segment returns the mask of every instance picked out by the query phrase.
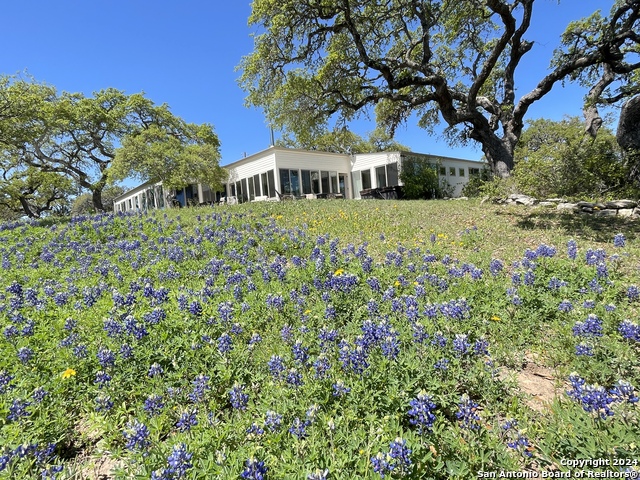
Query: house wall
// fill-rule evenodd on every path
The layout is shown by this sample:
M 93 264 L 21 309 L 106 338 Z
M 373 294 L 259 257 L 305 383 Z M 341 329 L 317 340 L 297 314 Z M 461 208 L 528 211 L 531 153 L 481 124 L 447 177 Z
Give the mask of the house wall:
M 379 181 L 376 175 L 376 168 L 396 163 L 399 167 L 400 163 L 400 152 L 376 152 L 377 153 L 354 154 L 351 167 L 353 182 L 354 198 L 360 198 L 360 191 L 365 188 L 363 185 L 363 172 L 369 172 L 369 176 L 371 183 L 371 188 L 378 188 L 382 186 Z M 390 182 L 394 184 L 403 185 L 398 178 L 398 182 Z
M 276 165 L 277 169 L 276 174 L 279 192 L 283 193 L 285 189 L 282 184 L 280 174 L 280 169 L 285 169 L 297 171 L 299 180 L 302 183 L 302 170 L 309 171 L 320 175 L 319 187 L 319 191 L 313 193 L 341 193 L 339 184 L 340 174 L 344 175 L 345 198 L 353 198 L 351 190 L 350 167 L 350 157 L 346 155 L 322 152 L 295 150 L 278 150 L 276 153 Z M 322 172 L 327 172 L 329 179 L 328 185 L 329 189 L 322 185 Z M 330 178 L 333 176 L 338 184 L 334 185 Z M 307 193 L 301 190 L 301 194 Z
M 254 155 L 226 167 L 229 173 L 229 179 L 227 183 L 227 197 L 240 197 L 240 192 L 236 191 L 236 182 L 248 181 L 249 178 L 253 178 L 256 174 L 260 175 L 265 174 L 270 170 L 274 170 L 274 176 L 277 177 L 275 162 L 275 152 L 270 150 L 260 154 Z M 260 188 L 259 192 L 268 197 L 268 192 L 262 192 L 262 182 L 260 182 Z M 254 191 L 254 195 L 259 196 Z
M 447 182 L 452 189 L 451 194 L 452 197 L 457 197 L 461 195 L 463 187 L 468 183 L 470 177 L 470 173 L 469 169 L 482 169 L 486 166 L 483 163 L 465 160 L 454 159 L 446 157 L 433 157 L 436 158 L 440 158 L 440 163 L 439 178 Z M 445 175 L 440 171 L 443 167 L 445 170 Z

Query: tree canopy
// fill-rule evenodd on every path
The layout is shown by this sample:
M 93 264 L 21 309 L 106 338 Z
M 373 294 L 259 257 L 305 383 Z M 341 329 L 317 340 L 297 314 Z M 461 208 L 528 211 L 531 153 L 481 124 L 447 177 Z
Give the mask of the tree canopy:
M 633 165 L 628 162 L 616 141 L 615 135 L 606 125 L 602 125 L 599 133 L 595 139 L 584 135 L 584 125 L 578 117 L 568 117 L 561 121 L 554 121 L 546 119 L 537 119 L 529 122 L 515 151 L 516 165 L 514 171 L 514 176 L 520 191 L 541 198 L 560 196 L 581 197 L 603 197 L 611 194 L 618 195 L 638 195 L 638 186 L 631 178 Z
M 316 130 L 312 131 L 302 132 L 292 137 L 286 133 L 283 136 L 278 142 L 281 146 L 292 148 L 300 148 L 310 150 L 317 150 L 336 153 L 349 154 L 363 153 L 385 151 L 410 151 L 408 147 L 397 142 L 383 131 L 379 129 L 372 132 L 365 138 L 345 128 L 331 130 L 325 129 L 320 131 Z
M 91 192 L 94 209 L 103 211 L 102 192 L 108 183 L 133 175 L 143 180 L 161 179 L 171 186 L 180 187 L 194 180 L 214 180 L 219 177 L 219 142 L 211 126 L 190 124 L 171 113 L 167 104 L 156 105 L 141 93 L 128 95 L 119 90 L 111 88 L 96 92 L 90 97 L 77 93 L 58 92 L 52 86 L 16 77 L 0 77 L 0 158 L 17 165 L 44 173 L 59 174 L 71 179 L 78 188 Z M 187 168 L 183 164 L 187 159 L 191 160 Z M 218 177 L 212 176 L 210 172 L 218 172 Z
M 545 96 L 557 83 L 567 80 L 580 82 L 587 87 L 585 111 L 589 133 L 595 134 L 602 121 L 597 109 L 601 104 L 611 105 L 639 91 L 637 54 L 640 50 L 640 0 L 614 0 L 608 17 L 596 12 L 587 18 L 569 24 L 551 61 L 549 69 L 530 92 L 517 97 L 516 73 L 525 55 L 534 48 L 534 39 L 527 38 L 534 11 L 534 0 L 390 0 L 382 3 L 365 0 L 254 0 L 249 23 L 264 32 L 255 37 L 254 51 L 242 60 L 240 84 L 248 93 L 247 104 L 263 107 L 272 126 L 296 134 L 323 128 L 329 122 L 346 123 L 358 115 L 375 111 L 376 123 L 390 134 L 413 114 L 418 116 L 418 125 L 430 131 L 442 118 L 446 123 L 445 135 L 452 142 L 479 141 L 491 169 L 500 176 L 508 176 L 514 165 L 513 153 L 524 126 L 524 120 L 530 106 Z

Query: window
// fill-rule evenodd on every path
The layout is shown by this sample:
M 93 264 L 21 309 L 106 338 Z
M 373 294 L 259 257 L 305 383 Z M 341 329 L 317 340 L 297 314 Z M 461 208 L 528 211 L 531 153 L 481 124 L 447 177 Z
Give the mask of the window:
M 255 199 L 255 191 L 254 186 L 253 177 L 249 177 L 248 180 L 248 182 L 249 200 L 252 201 Z
M 362 186 L 361 172 L 359 171 L 354 171 L 353 173 L 352 171 L 353 197 L 357 199 L 360 195 L 360 191 L 363 189 Z
M 274 170 L 270 170 L 267 172 L 268 180 L 268 196 L 271 197 L 275 197 L 275 174 Z
M 247 182 L 247 180 L 246 178 L 242 180 L 242 200 L 240 201 L 247 201 L 249 194 Z
M 329 172 L 325 171 L 321 171 L 321 181 L 322 193 L 328 193 L 330 192 L 329 181 Z
M 450 167 L 449 170 L 449 175 L 452 176 L 456 176 L 456 172 L 455 167 Z
M 479 176 L 480 174 L 480 169 L 478 168 L 469 168 L 469 176 Z
M 441 166 L 440 168 L 439 166 L 439 174 L 442 176 L 446 176 L 446 167 Z
M 386 179 L 386 170 L 385 166 L 381 166 L 375 168 L 377 185 L 378 188 L 385 187 L 387 186 Z
M 394 163 L 387 164 L 386 166 L 387 186 L 394 186 L 398 185 L 398 167 L 397 162 L 392 162 Z
M 284 195 L 290 195 L 291 193 L 291 186 L 289 176 L 289 170 L 287 169 L 280 169 L 279 171 L 280 177 L 280 181 L 281 193 Z
M 371 175 L 371 171 L 369 170 L 363 170 L 361 173 L 362 185 L 362 189 L 370 189 L 372 188 Z
M 231 190 L 230 196 L 236 196 L 236 185 L 234 184 L 230 184 L 230 192 Z
M 300 196 L 300 178 L 299 171 L 297 170 L 290 170 L 291 194 L 298 196 Z
M 330 173 L 331 181 L 331 192 L 335 193 L 339 193 L 337 177 L 337 172 L 332 172 Z
M 464 177 L 465 176 L 465 172 L 464 168 L 459 168 L 459 175 L 460 177 Z
M 314 171 L 312 172 L 311 173 L 311 183 L 312 193 L 320 193 L 320 175 L 318 171 Z
M 312 193 L 311 182 L 311 172 L 308 170 L 301 170 L 302 188 L 302 193 L 305 194 L 310 194 Z
M 267 173 L 263 173 L 261 174 L 262 194 L 267 196 L 271 196 L 269 193 L 269 186 L 267 177 Z
M 261 194 L 260 190 L 261 186 L 260 181 L 260 176 L 261 175 L 257 174 L 253 176 L 253 181 L 255 189 L 255 194 L 256 196 L 260 196 Z

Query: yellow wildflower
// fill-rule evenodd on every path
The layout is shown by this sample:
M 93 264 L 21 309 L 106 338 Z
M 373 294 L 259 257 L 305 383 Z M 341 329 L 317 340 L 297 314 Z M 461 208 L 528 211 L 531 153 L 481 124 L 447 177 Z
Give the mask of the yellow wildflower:
M 491 320 L 495 321 L 499 321 L 501 320 L 500 317 L 499 317 L 495 315 L 494 314 L 491 318 Z
M 337 269 L 334 273 L 335 276 L 343 275 L 344 271 L 343 269 Z
M 62 373 L 62 378 L 64 379 L 69 378 L 76 375 L 77 372 L 74 369 L 68 368 Z

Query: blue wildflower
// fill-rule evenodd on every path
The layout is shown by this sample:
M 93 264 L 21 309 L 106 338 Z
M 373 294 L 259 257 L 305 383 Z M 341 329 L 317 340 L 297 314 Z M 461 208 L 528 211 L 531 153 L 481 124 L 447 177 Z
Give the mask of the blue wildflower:
M 418 427 L 418 432 L 421 434 L 425 433 L 431 430 L 436 419 L 434 412 L 436 407 L 431 398 L 426 392 L 421 391 L 416 398 L 411 400 L 410 403 L 411 408 L 408 413 L 410 423 Z
M 144 403 L 143 408 L 148 415 L 152 417 L 160 414 L 165 405 L 163 401 L 163 397 L 157 394 L 153 394 L 146 399 Z
M 248 394 L 244 393 L 244 386 L 239 384 L 235 384 L 229 392 L 229 400 L 231 404 L 234 409 L 242 410 L 246 410 L 249 398 Z
M 245 461 L 245 468 L 241 474 L 241 478 L 249 480 L 264 480 L 266 476 L 268 470 L 264 462 L 252 458 Z
M 186 432 L 190 431 L 190 429 L 198 424 L 197 415 L 197 410 L 193 409 L 182 413 L 180 417 L 176 423 L 176 428 L 181 432 Z
M 480 429 L 478 423 L 480 419 L 477 413 L 478 404 L 470 399 L 468 395 L 463 394 L 458 405 L 459 409 L 456 413 L 456 417 L 461 423 L 462 428 L 474 430 Z
M 620 233 L 619 233 L 614 236 L 614 246 L 618 248 L 621 248 L 625 246 L 626 240 L 624 234 Z
M 265 420 L 264 425 L 272 432 L 277 431 L 281 427 L 282 421 L 282 415 L 277 413 L 273 411 L 267 411 L 265 415 Z
M 150 433 L 148 427 L 137 420 L 128 423 L 124 432 L 123 430 L 123 435 L 126 441 L 126 448 L 130 450 L 146 450 L 151 444 L 149 437 Z

